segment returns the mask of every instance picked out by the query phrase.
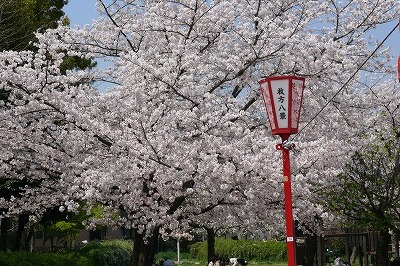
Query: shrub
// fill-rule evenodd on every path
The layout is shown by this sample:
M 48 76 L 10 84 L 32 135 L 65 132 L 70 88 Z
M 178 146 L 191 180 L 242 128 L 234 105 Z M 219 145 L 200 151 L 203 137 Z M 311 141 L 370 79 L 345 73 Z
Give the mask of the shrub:
M 81 257 L 78 253 L 74 252 L 65 253 L 61 252 L 55 253 L 37 253 L 35 252 L 31 253 L 23 251 L 18 252 L 0 252 L 0 266 L 44 266 L 48 265 L 57 266 L 90 266 L 89 262 L 86 257 Z
M 0 266 L 46 266 L 48 265 L 57 266 L 116 266 L 125 265 L 129 262 L 132 251 L 133 245 L 132 241 L 116 240 L 111 241 L 90 242 L 82 248 L 75 252 L 45 252 L 39 253 L 35 252 L 31 253 L 22 251 L 18 252 L 0 252 Z
M 286 243 L 273 240 L 269 241 L 249 240 L 228 240 L 221 238 L 217 238 L 215 242 L 215 252 L 221 256 L 226 258 L 233 257 L 240 257 L 244 258 L 248 260 L 259 260 L 278 261 L 282 261 L 286 260 Z M 207 242 L 203 241 L 191 245 L 190 252 L 193 257 L 204 260 L 207 258 Z
M 169 250 L 171 251 L 166 251 L 158 252 L 155 256 L 156 261 L 160 261 L 163 258 L 168 257 L 168 258 L 176 260 L 177 258 L 177 251 Z M 191 259 L 190 253 L 182 252 L 180 254 L 180 259 Z
M 0 266 L 44 266 L 48 265 L 57 266 L 116 266 L 125 265 L 129 262 L 132 251 L 133 245 L 132 241 L 116 240 L 111 241 L 91 242 L 75 252 L 43 252 L 39 253 L 35 252 L 31 253 L 22 251 L 18 252 L 0 252 Z
M 83 256 L 85 256 L 88 260 L 90 265 L 115 266 L 125 265 L 129 262 L 132 251 L 133 245 L 131 241 L 119 240 L 115 240 L 111 241 L 102 241 L 90 242 L 83 247 L 79 252 Z

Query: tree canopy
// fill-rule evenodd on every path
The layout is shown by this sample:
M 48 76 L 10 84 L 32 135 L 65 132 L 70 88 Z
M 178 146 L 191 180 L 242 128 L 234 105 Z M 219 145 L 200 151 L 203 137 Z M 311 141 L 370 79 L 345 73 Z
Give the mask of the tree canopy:
M 294 217 L 318 233 L 335 220 L 333 214 L 321 205 L 315 191 L 337 183 L 336 176 L 357 148 L 369 142 L 371 133 L 377 130 L 384 131 L 397 121 L 399 92 L 390 82 L 381 86 L 357 83 L 357 79 L 346 82 L 372 53 L 365 34 L 369 29 L 399 17 L 398 3 L 394 0 L 378 2 L 373 6 L 361 0 L 348 2 L 336 1 L 206 1 L 184 0 L 179 1 L 114 1 L 109 5 L 104 1 L 97 1 L 102 16 L 89 27 L 74 29 L 64 26 L 37 34 L 36 51 L 7 51 L 0 54 L 0 86 L 9 92 L 8 100 L 2 102 L 0 130 L 4 135 L 0 146 L 2 178 L 33 178 L 39 185 L 34 187 L 24 187 L 19 198 L 0 198 L 0 204 L 7 207 L 8 214 L 30 211 L 31 219 L 40 218 L 47 208 L 59 206 L 70 212 L 78 210 L 80 201 L 86 201 L 88 209 L 100 203 L 104 206 L 104 215 L 87 220 L 88 228 L 101 224 L 120 225 L 134 229 L 136 238 L 133 265 L 151 265 L 153 256 L 152 243 L 160 233 L 163 237 L 189 237 L 191 223 L 239 224 L 234 219 L 239 219 L 244 228 L 278 232 L 284 223 L 281 166 L 279 154 L 274 148 L 277 141 L 267 133 L 266 117 L 263 113 L 257 80 L 264 76 L 296 74 L 307 78 L 301 125 L 310 124 L 296 138 L 299 149 L 293 160 Z M 86 59 L 101 58 L 109 62 L 106 67 L 61 72 L 60 67 L 67 55 Z M 372 56 L 378 64 L 365 64 L 364 71 L 387 71 L 387 51 L 383 50 Z M 98 93 L 92 83 L 81 83 L 82 79 L 108 81 L 114 85 L 105 93 Z M 331 103 L 317 117 L 313 118 L 327 102 Z M 124 215 L 115 218 L 115 210 L 123 210 Z
M 35 40 L 35 31 L 43 32 L 49 28 L 56 28 L 60 19 L 64 17 L 64 13 L 61 9 L 69 2 L 66 0 L 0 0 L 0 26 L 1 30 L 0 35 L 0 51 L 7 50 L 12 50 L 19 51 L 33 48 L 31 42 Z
M 377 265 L 388 265 L 387 247 L 390 243 L 389 231 L 397 232 L 399 225 L 399 218 L 400 196 L 399 192 L 400 184 L 400 140 L 397 132 L 395 132 L 387 138 L 379 136 L 375 142 L 357 152 L 353 155 L 351 160 L 344 168 L 343 172 L 339 174 L 337 183 L 333 188 L 328 188 L 325 192 L 321 194 L 321 199 L 330 210 L 341 215 L 343 219 L 341 223 L 346 226 L 356 228 L 365 228 L 381 232 L 381 242 L 377 249 Z

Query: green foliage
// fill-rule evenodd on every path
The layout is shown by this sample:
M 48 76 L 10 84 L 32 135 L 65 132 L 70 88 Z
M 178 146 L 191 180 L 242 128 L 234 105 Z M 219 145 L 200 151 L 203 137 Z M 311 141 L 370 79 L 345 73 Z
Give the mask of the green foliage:
M 156 261 L 160 261 L 163 258 L 171 258 L 171 259 L 177 256 L 177 252 L 175 251 L 163 251 L 165 252 L 160 252 L 155 255 L 155 257 Z
M 114 266 L 125 265 L 129 262 L 133 247 L 133 243 L 131 241 L 119 240 L 112 240 L 114 241 L 109 241 L 91 242 L 84 246 L 79 252 L 80 254 L 88 259 L 90 265 Z
M 163 258 L 167 258 L 165 257 L 176 260 L 177 256 L 177 251 L 175 251 L 169 250 L 171 251 L 166 251 L 157 253 L 155 256 L 156 261 L 160 261 L 162 257 Z M 191 259 L 191 254 L 189 253 L 182 253 L 181 251 L 180 256 L 180 257 L 182 260 L 186 260 Z
M 65 75 L 67 71 L 67 70 L 91 68 L 95 67 L 97 64 L 97 63 L 92 61 L 91 59 L 81 58 L 77 56 L 66 56 L 60 66 L 60 70 L 61 74 Z
M 97 217 L 97 209 L 93 208 L 89 215 L 85 209 L 85 202 L 81 202 L 78 212 L 74 213 L 66 212 L 60 212 L 58 206 L 48 210 L 44 213 L 42 218 L 40 222 L 41 228 L 45 233 L 46 238 L 58 238 L 58 240 L 65 240 L 66 244 L 72 245 L 72 243 L 79 234 L 80 230 L 84 228 L 82 221 L 92 216 Z
M 62 10 L 63 6 L 69 1 L 63 0 L 18 0 L 14 1 L 10 0 L 2 0 L 0 8 L 1 13 L 0 22 L 0 28 L 2 29 L 0 33 L 0 51 L 7 50 L 13 50 L 17 51 L 29 49 L 32 49 L 31 41 L 35 39 L 34 35 L 36 31 L 42 32 L 43 31 L 50 28 L 56 28 L 58 25 L 58 21 L 63 18 L 64 14 Z
M 22 251 L 20 252 L 0 252 L 0 266 L 45 266 L 49 265 L 56 266 L 115 266 L 126 265 L 130 258 L 132 250 L 133 244 L 131 241 L 119 240 L 114 240 L 112 241 L 90 242 L 78 251 L 74 252 L 53 252 L 37 253 L 35 252 L 31 253 Z
M 327 188 L 319 192 L 321 201 L 328 209 L 347 218 L 349 222 L 346 226 L 362 227 L 380 231 L 387 231 L 388 228 L 396 228 L 396 223 L 399 217 L 397 211 L 400 204 L 400 194 L 398 188 L 400 187 L 399 140 L 394 133 L 390 138 L 377 138 L 377 142 L 372 144 L 353 154 L 351 162 L 344 167 L 344 171 L 337 176 L 338 186 Z
M 0 266 L 39 266 L 43 265 L 62 266 L 90 266 L 89 262 L 87 258 L 81 256 L 77 253 L 32 253 L 22 251 L 18 252 L 0 252 Z
M 64 238 L 65 239 L 67 243 L 72 243 L 79 234 L 81 227 L 82 229 L 82 224 L 77 223 L 73 222 L 61 221 L 59 221 L 49 227 L 45 229 L 47 236 L 52 237 Z
M 43 265 L 62 266 L 116 266 L 125 265 L 129 262 L 133 247 L 133 242 L 125 240 L 106 240 L 108 241 L 90 242 L 80 249 L 74 252 L 47 252 L 43 253 L 15 252 L 0 252 L 0 266 L 39 266 Z M 216 242 L 217 251 L 221 256 L 230 257 L 242 257 L 247 260 L 277 262 L 286 260 L 286 247 L 285 243 L 276 241 L 234 240 L 227 240 L 220 238 Z M 182 261 L 189 261 L 197 256 L 197 260 L 206 261 L 207 242 L 199 242 L 191 245 L 191 250 L 192 254 L 184 253 L 179 254 Z M 156 256 L 157 261 L 164 257 L 176 259 L 177 253 L 174 251 L 159 252 Z M 188 262 L 181 265 L 193 265 Z M 220 252 L 224 248 L 226 253 Z M 228 253 L 230 252 L 241 252 L 239 253 Z
M 230 257 L 241 257 L 247 260 L 260 260 L 277 261 L 281 261 L 286 259 L 286 243 L 273 240 L 269 241 L 249 240 L 228 240 L 221 238 L 217 238 L 215 242 L 215 250 L 217 254 L 223 257 L 229 258 Z M 191 245 L 190 252 L 193 257 L 203 260 L 207 258 L 207 242 L 203 241 Z

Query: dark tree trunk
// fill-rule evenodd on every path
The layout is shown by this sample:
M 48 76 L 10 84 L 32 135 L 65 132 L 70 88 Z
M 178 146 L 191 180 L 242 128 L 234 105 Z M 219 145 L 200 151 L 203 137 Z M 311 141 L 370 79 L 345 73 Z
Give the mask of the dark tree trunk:
M 391 236 L 388 231 L 380 231 L 376 249 L 376 258 L 374 266 L 385 266 L 389 265 L 388 247 L 391 242 Z
M 153 231 L 153 235 L 145 241 L 142 234 L 138 234 L 135 230 L 134 238 L 134 242 L 133 251 L 130 264 L 132 266 L 153 266 L 153 263 L 155 259 L 155 252 L 157 247 L 159 232 L 159 228 L 157 228 Z
M 0 250 L 5 251 L 8 249 L 8 230 L 10 229 L 10 225 L 11 223 L 10 218 L 6 217 L 1 219 L 0 238 Z
M 312 266 L 314 265 L 314 261 L 316 257 L 318 249 L 318 240 L 316 235 L 309 235 L 306 237 L 305 244 L 306 246 L 304 260 L 304 266 Z
M 212 256 L 216 255 L 215 254 L 215 232 L 213 228 L 207 228 L 207 246 L 208 262 L 211 261 Z
M 31 241 L 33 237 L 34 231 L 34 227 L 32 226 L 30 226 L 28 233 L 25 239 L 24 246 L 24 250 L 27 251 L 31 251 Z
M 16 236 L 14 245 L 13 250 L 16 251 L 20 250 L 22 246 L 22 239 L 24 231 L 26 225 L 29 221 L 29 216 L 25 214 L 21 214 L 18 218 L 18 224 Z

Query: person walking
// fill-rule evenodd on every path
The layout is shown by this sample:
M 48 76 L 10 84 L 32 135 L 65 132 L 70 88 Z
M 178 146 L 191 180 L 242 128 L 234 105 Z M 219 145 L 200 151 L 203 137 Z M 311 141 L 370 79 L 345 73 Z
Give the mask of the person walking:
M 166 257 L 164 261 L 164 264 L 162 265 L 167 266 L 175 266 L 175 265 L 174 261 Z
M 220 266 L 220 260 L 218 256 L 216 255 L 212 257 L 210 262 L 209 262 L 208 266 Z

